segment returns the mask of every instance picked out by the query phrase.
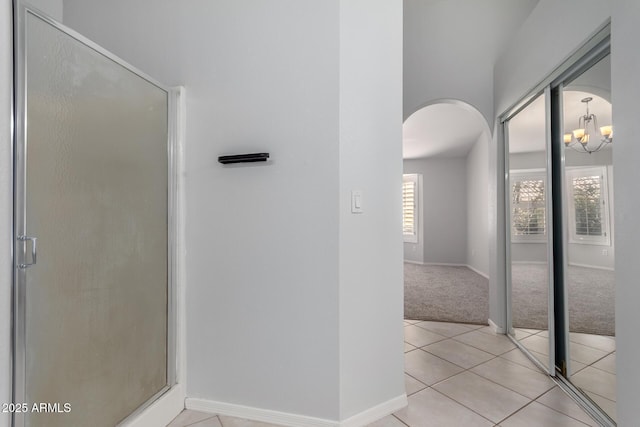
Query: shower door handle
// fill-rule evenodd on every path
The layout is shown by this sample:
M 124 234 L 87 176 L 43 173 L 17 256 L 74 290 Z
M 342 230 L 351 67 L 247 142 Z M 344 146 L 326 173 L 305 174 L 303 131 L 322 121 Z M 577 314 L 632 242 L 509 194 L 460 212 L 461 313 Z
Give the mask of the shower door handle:
M 23 262 L 17 266 L 21 269 L 25 269 L 36 264 L 37 262 L 37 238 L 28 236 L 21 235 L 17 237 L 18 241 L 25 242 L 31 241 L 32 245 L 31 256 L 32 256 L 31 263 Z

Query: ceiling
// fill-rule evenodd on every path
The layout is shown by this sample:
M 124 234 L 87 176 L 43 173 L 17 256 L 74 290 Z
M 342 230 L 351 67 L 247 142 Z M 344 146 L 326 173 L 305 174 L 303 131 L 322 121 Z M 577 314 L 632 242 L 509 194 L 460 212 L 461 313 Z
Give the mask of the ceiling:
M 457 157 L 466 156 L 469 151 L 486 127 L 484 120 L 479 113 L 466 104 L 446 103 L 440 103 L 424 107 L 413 114 L 406 120 L 403 126 L 403 159 L 417 159 L 431 157 Z
M 403 127 L 403 159 L 417 159 L 431 157 L 465 157 L 486 128 L 486 122 L 481 114 L 468 104 L 458 101 L 447 101 L 427 106 L 417 111 L 406 120 Z M 598 126 L 612 125 L 612 110 L 610 101 L 611 85 L 611 72 L 610 55 L 608 55 L 565 86 L 563 93 L 564 134 L 578 127 L 578 118 L 586 113 L 585 104 L 580 101 L 586 97 L 594 98 L 589 104 L 589 111 L 597 116 Z M 544 97 L 540 96 L 533 102 L 509 121 L 509 133 L 510 153 L 541 151 L 545 149 L 545 106 Z

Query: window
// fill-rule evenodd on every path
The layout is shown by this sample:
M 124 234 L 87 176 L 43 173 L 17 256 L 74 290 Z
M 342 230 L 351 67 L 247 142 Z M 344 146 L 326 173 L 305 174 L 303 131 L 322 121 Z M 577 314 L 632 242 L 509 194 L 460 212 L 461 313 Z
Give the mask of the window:
M 419 195 L 419 174 L 405 174 L 403 177 L 402 196 L 403 222 L 403 233 L 405 242 L 418 243 L 419 213 L 418 201 Z
M 511 210 L 512 214 L 511 235 L 512 242 L 546 242 L 546 236 L 545 179 L 544 170 L 528 170 L 526 171 L 511 171 L 510 175 L 511 191 Z
M 569 214 L 570 243 L 576 243 L 606 245 L 610 245 L 608 210 L 607 172 L 606 167 L 590 167 L 588 168 L 568 168 L 566 173 Z

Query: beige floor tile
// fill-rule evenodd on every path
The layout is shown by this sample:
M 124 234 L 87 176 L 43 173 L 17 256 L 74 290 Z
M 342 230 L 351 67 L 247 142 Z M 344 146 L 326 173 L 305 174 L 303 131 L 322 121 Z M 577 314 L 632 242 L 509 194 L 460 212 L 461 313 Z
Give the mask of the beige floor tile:
M 549 356 L 544 354 L 533 351 L 530 351 L 533 357 L 534 357 L 544 366 L 548 369 L 549 367 Z
M 187 427 L 223 427 L 218 417 L 214 417 L 206 420 L 191 424 Z
M 515 344 L 505 335 L 500 334 L 500 335 L 485 333 L 481 332 L 478 330 L 459 335 L 453 338 L 454 339 L 497 356 L 516 348 Z
M 481 376 L 529 398 L 534 399 L 540 396 L 555 386 L 555 383 L 546 375 L 505 360 L 497 358 L 475 367 L 471 371 Z
M 416 349 L 417 347 L 414 346 L 410 344 L 405 342 L 404 345 L 404 351 L 405 353 Z
M 542 331 L 543 330 L 538 329 L 524 328 L 516 328 L 527 333 L 531 335 L 536 334 Z
M 424 350 L 439 357 L 464 368 L 468 369 L 494 358 L 496 356 L 452 339 L 425 346 Z
M 547 338 L 549 337 L 549 333 L 548 330 L 542 330 L 535 335 L 537 335 L 542 337 Z
M 519 365 L 533 370 L 540 373 L 540 369 L 518 348 L 515 349 L 501 355 L 500 357 L 506 359 Z
M 451 337 L 462 334 L 468 332 L 472 330 L 472 328 L 465 324 L 443 322 L 429 321 L 425 321 L 416 324 L 416 326 L 426 329 L 430 331 L 446 337 Z
M 605 412 L 615 421 L 617 421 L 617 415 L 616 402 L 614 402 L 596 394 L 587 392 L 587 395 Z
M 616 373 L 616 355 L 617 354 L 613 353 L 600 360 L 592 365 L 594 367 L 605 371 L 615 375 Z
M 576 343 L 584 345 L 604 351 L 608 353 L 612 352 L 616 350 L 616 343 L 614 337 L 598 335 L 579 333 L 575 333 L 571 332 L 570 335 L 570 340 L 572 343 Z
M 486 327 L 486 325 L 478 324 L 464 324 L 467 326 L 471 329 L 474 330 L 484 328 Z
M 607 352 L 590 347 L 577 343 L 570 343 L 569 350 L 571 359 L 585 364 L 590 365 L 599 360 L 603 358 L 608 354 Z
M 570 371 L 570 375 L 574 375 L 576 374 L 583 369 L 589 365 L 587 365 L 571 359 L 569 367 Z
M 560 388 L 556 386 L 539 398 L 536 401 L 557 411 L 576 419 L 592 427 L 599 427 L 598 423 L 589 416 L 586 412 L 582 410 L 580 406 Z
M 542 426 L 547 427 L 583 427 L 586 425 L 579 421 L 538 403 L 532 401 L 532 403 L 499 424 L 503 427 L 538 427 Z
M 605 371 L 589 366 L 575 374 L 570 379 L 573 384 L 582 389 L 599 395 L 613 401 L 616 401 L 616 376 Z
M 520 341 L 528 350 L 548 356 L 549 354 L 549 343 L 548 338 L 543 337 L 536 335 L 532 335 L 528 337 L 521 340 Z
M 491 326 L 484 326 L 474 330 L 488 334 L 494 335 L 496 334 L 494 330 Z
M 279 425 L 261 422 L 248 420 L 239 418 L 224 416 L 220 415 L 219 418 L 223 427 L 281 427 Z
M 404 333 L 405 337 L 404 341 L 408 343 L 417 347 L 421 347 L 426 345 L 446 339 L 444 336 L 428 331 L 427 330 L 414 325 L 404 327 Z
M 189 426 L 194 423 L 202 421 L 210 418 L 215 417 L 215 414 L 206 413 L 198 411 L 190 410 L 184 410 L 166 427 L 180 427 Z
M 422 350 L 419 349 L 405 354 L 405 372 L 416 379 L 425 384 L 431 385 L 443 380 L 464 370 L 453 363 L 448 362 Z
M 405 374 L 405 388 L 407 396 L 408 396 L 417 392 L 427 387 L 426 385 L 414 378 L 409 375 Z
M 521 340 L 533 334 L 530 334 L 532 333 L 526 331 L 526 330 L 518 328 L 517 327 L 514 331 L 514 335 L 516 339 L 517 340 Z
M 470 427 L 477 426 L 482 427 L 486 426 L 489 427 L 494 424 L 484 418 L 449 398 L 431 389 L 426 389 L 413 395 L 408 398 L 409 403 L 407 407 L 394 414 L 406 424 L 411 427 L 432 427 L 461 426 Z
M 373 423 L 367 425 L 367 427 L 406 427 L 405 424 L 398 420 L 395 416 L 391 415 L 390 415 L 386 417 Z
M 499 422 L 515 412 L 531 401 L 529 399 L 510 390 L 468 371 L 466 371 L 448 379 L 432 387 L 433 388 L 495 423 Z

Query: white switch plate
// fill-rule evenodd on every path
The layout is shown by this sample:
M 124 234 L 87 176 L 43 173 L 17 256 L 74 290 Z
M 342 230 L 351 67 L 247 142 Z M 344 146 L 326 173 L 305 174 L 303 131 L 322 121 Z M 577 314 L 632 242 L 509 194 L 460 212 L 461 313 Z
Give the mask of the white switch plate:
M 351 212 L 355 214 L 359 213 L 363 213 L 363 198 L 362 191 L 360 190 L 353 190 L 351 193 Z

